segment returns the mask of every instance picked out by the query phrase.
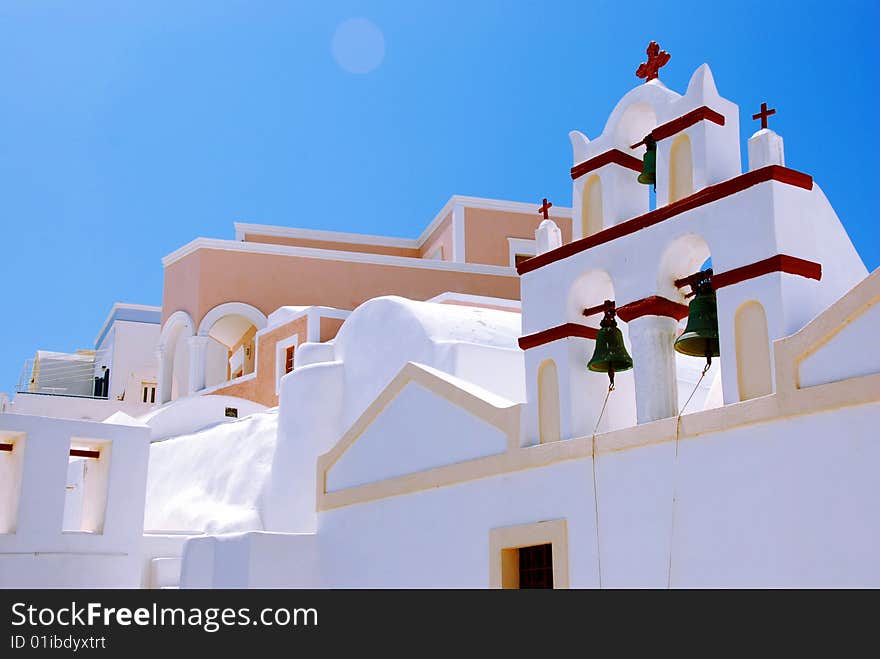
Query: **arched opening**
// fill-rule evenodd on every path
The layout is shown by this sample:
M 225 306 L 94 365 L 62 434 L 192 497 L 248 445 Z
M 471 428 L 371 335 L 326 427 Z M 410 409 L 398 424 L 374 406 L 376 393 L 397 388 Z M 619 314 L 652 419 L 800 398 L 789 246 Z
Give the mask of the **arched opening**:
M 169 402 L 187 394 L 189 390 L 189 363 L 188 340 L 194 333 L 194 326 L 189 314 L 183 311 L 177 311 L 167 319 L 162 329 L 158 343 L 159 355 L 157 393 L 157 402 L 160 404 Z
M 741 401 L 772 394 L 772 381 L 770 348 L 768 328 L 765 310 L 759 302 L 753 300 L 741 304 L 735 314 L 735 340 L 739 397 Z
M 582 230 L 582 238 L 599 232 L 603 229 L 602 190 L 601 181 L 599 176 L 594 174 L 588 178 L 584 185 L 582 197 L 582 210 L 581 214 Z
M 254 307 L 241 303 L 229 303 L 216 307 L 206 314 L 199 327 L 199 336 L 207 338 L 207 342 L 204 348 L 204 387 L 209 388 L 252 374 L 256 368 L 256 333 L 267 325 L 265 316 Z
M 557 441 L 561 438 L 560 423 L 560 408 L 558 374 L 555 362 L 551 359 L 546 359 L 540 365 L 538 371 L 538 391 L 539 435 L 541 444 Z
M 691 287 L 686 285 L 679 288 L 675 285 L 675 281 L 683 279 L 692 274 L 711 267 L 711 252 L 708 244 L 702 236 L 693 233 L 680 236 L 671 243 L 663 253 L 658 271 L 657 289 L 661 296 L 688 307 L 693 297 L 685 297 L 691 293 Z M 713 357 L 712 366 L 704 378 L 700 378 L 706 363 L 705 358 L 689 356 L 676 352 L 674 356 L 678 403 L 681 408 L 690 397 L 686 412 L 692 412 L 720 405 L 721 369 L 720 357 Z M 688 321 L 688 314 L 678 321 L 676 338 L 684 332 Z
M 583 316 L 583 310 L 600 304 L 607 299 L 614 299 L 614 288 L 611 277 L 606 271 L 598 269 L 592 269 L 583 273 L 574 281 L 569 290 L 566 302 L 566 321 L 597 327 L 602 314 L 588 318 Z
M 693 193 L 693 161 L 691 143 L 687 134 L 681 134 L 674 139 L 670 151 L 669 174 L 669 194 L 668 199 L 669 203 L 679 200 Z
M 639 158 L 643 156 L 645 150 L 643 146 L 631 151 L 628 147 L 639 142 L 655 128 L 658 124 L 655 110 L 649 102 L 641 101 L 630 104 L 623 112 L 614 130 L 615 142 L 625 148 L 627 152 Z
M 564 420 L 569 413 L 572 420 L 572 432 L 584 434 L 596 429 L 600 432 L 631 426 L 635 420 L 635 405 L 632 370 L 615 374 L 615 392 L 608 400 L 606 409 L 602 412 L 603 401 L 608 392 L 609 379 L 605 373 L 599 373 L 588 370 L 587 365 L 594 353 L 597 342 L 585 339 L 579 346 L 579 354 L 572 355 L 571 361 L 557 365 L 566 370 L 560 383 Z M 583 325 L 598 330 L 604 314 L 600 311 L 587 316 L 583 315 L 584 310 L 602 305 L 605 300 L 613 300 L 618 303 L 612 278 L 606 270 L 591 269 L 584 272 L 574 280 L 566 295 L 566 322 Z M 621 331 L 627 351 L 632 355 L 628 324 L 618 316 L 616 322 Z M 568 432 L 563 423 L 563 432 Z

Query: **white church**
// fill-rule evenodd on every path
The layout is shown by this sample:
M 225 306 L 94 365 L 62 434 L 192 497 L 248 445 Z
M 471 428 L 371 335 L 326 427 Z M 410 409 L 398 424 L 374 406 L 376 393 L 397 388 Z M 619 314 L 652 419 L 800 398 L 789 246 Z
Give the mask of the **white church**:
M 166 282 L 162 308 L 116 305 L 91 352 L 71 353 L 90 363 L 85 393 L 65 388 L 63 371 L 46 385 L 34 362 L 0 418 L 0 587 L 247 588 L 533 588 L 880 587 L 880 347 L 880 271 L 868 273 L 831 204 L 811 175 L 786 166 L 782 137 L 769 128 L 766 104 L 742 164 L 738 105 L 720 95 L 707 64 L 697 68 L 683 94 L 665 87 L 657 72 L 670 58 L 653 41 L 638 75 L 645 80 L 622 97 L 595 138 L 572 131 L 572 208 L 454 196 L 416 240 L 237 224 L 235 240 L 199 238 L 163 259 Z M 117 337 L 139 334 L 101 363 L 113 327 Z M 65 358 L 44 352 L 44 375 Z

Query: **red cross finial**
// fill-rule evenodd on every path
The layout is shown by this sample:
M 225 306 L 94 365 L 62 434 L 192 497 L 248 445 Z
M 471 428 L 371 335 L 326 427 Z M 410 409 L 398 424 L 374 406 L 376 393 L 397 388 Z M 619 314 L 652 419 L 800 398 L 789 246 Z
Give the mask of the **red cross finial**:
M 755 121 L 760 118 L 761 124 L 762 129 L 768 129 L 768 117 L 776 113 L 776 109 L 770 109 L 768 110 L 766 101 L 761 104 L 761 112 L 753 115 L 752 117 Z
M 646 62 L 640 64 L 636 72 L 637 77 L 646 79 L 646 82 L 658 78 L 658 73 L 659 69 L 667 64 L 671 57 L 669 53 L 665 51 L 661 51 L 657 42 L 651 41 L 646 50 L 648 58 Z
M 542 206 L 538 209 L 538 213 L 543 215 L 543 219 L 549 219 L 549 209 L 554 205 L 545 198 L 544 197 Z

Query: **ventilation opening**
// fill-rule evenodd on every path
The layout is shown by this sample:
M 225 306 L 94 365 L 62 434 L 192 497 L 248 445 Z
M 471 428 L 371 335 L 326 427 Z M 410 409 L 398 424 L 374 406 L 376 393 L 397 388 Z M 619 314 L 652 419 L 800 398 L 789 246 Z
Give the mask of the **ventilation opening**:
M 0 534 L 10 534 L 16 531 L 22 472 L 24 441 L 24 435 L 10 436 L 0 435 Z
M 63 532 L 103 533 L 104 527 L 109 479 L 110 454 L 110 442 L 98 442 L 74 438 L 71 442 L 65 487 L 65 500 L 63 526 Z

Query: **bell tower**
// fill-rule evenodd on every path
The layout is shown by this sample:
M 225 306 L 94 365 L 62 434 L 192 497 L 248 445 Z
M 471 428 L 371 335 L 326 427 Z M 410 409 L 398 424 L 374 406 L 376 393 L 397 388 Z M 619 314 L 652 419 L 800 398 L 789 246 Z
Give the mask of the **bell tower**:
M 639 69 L 646 81 L 623 96 L 611 113 L 601 134 L 591 141 L 579 131 L 570 133 L 573 150 L 573 241 L 520 263 L 523 330 L 529 416 L 525 421 L 530 442 L 539 438 L 538 399 L 546 414 L 547 400 L 539 391 L 555 372 L 561 439 L 590 434 L 601 412 L 608 381 L 586 368 L 591 355 L 611 353 L 595 348 L 601 327 L 597 316 L 584 316 L 583 311 L 614 300 L 623 346 L 632 358 L 633 370 L 620 373 L 599 431 L 678 415 L 678 353 L 713 359 L 710 377 L 720 369 L 724 404 L 773 393 L 773 341 L 794 333 L 868 274 L 829 203 L 811 176 L 785 167 L 781 138 L 765 124 L 774 111 L 761 106 L 762 127 L 749 141 L 749 171 L 741 171 L 738 106 L 720 96 L 707 64 L 696 69 L 683 96 L 667 88 L 658 77 L 659 68 L 671 59 L 651 43 L 647 60 Z M 648 209 L 649 173 L 653 173 L 657 207 Z M 680 337 L 680 321 L 690 314 L 688 336 Z M 653 168 L 645 158 L 646 146 L 656 145 Z M 712 273 L 701 273 L 710 257 Z

